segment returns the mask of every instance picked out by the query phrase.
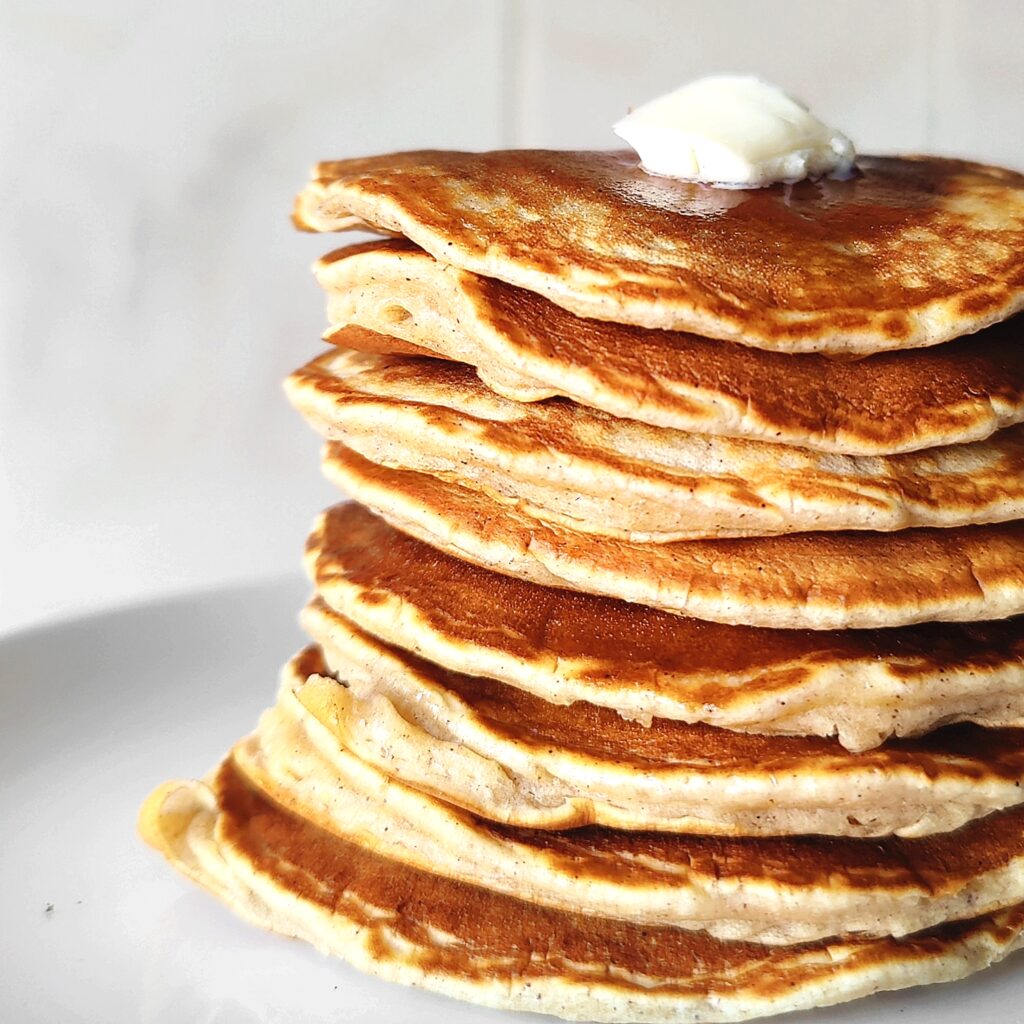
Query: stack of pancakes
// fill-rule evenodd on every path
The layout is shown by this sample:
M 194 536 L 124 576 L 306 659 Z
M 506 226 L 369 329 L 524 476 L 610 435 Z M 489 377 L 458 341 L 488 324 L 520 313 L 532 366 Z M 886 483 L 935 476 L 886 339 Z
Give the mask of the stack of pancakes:
M 325 439 L 325 471 L 356 500 L 323 512 L 306 549 L 316 593 L 302 617 L 313 643 L 287 666 L 277 703 L 206 782 L 163 785 L 143 808 L 142 832 L 180 868 L 252 920 L 309 941 L 379 975 L 489 1004 L 604 1020 L 735 1020 L 968 975 L 1024 941 L 1024 321 L 1010 318 L 1024 305 L 1024 178 L 1007 171 L 941 159 L 861 158 L 856 178 L 734 192 L 647 176 L 627 154 L 515 151 L 481 154 L 423 152 L 322 164 L 295 207 L 298 226 L 319 232 L 368 227 L 391 238 L 330 253 L 316 268 L 329 299 L 331 349 L 288 379 L 289 398 Z

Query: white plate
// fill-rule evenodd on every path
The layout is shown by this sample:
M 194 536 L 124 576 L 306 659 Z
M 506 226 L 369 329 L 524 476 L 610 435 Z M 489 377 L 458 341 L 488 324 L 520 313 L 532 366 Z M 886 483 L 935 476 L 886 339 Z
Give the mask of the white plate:
M 542 1020 L 534 1015 L 501 1014 L 373 980 L 300 944 L 263 933 L 237 921 L 214 900 L 178 877 L 134 835 L 136 810 L 146 793 L 162 779 L 203 774 L 273 698 L 278 668 L 303 642 L 294 620 L 307 590 L 297 578 L 150 605 L 17 635 L 0 643 L 0 1020 L 5 1024 L 95 1022 L 105 1024 L 215 1024 L 373 1021 L 377 1024 Z M 875 997 L 849 1006 L 785 1018 L 795 1024 L 1007 1024 L 1024 1020 L 1024 960 L 1012 960 L 963 983 Z

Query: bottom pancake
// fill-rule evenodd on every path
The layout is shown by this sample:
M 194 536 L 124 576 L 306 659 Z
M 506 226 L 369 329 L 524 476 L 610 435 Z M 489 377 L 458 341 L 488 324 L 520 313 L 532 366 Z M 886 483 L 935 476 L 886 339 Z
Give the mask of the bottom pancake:
M 1021 945 L 1024 906 L 941 927 L 903 939 L 843 940 L 792 946 L 771 946 L 715 940 L 703 933 L 665 927 L 639 927 L 623 922 L 548 909 L 399 865 L 284 812 L 248 786 L 229 760 L 208 783 L 167 783 L 154 792 L 141 810 L 140 831 L 177 869 L 219 897 L 243 917 L 275 931 L 300 938 L 375 975 L 495 1007 L 552 1013 L 571 1019 L 610 1021 L 736 1021 L 769 1014 L 834 1004 L 881 991 L 958 979 L 988 966 Z
M 1024 814 L 1017 810 L 994 815 L 957 831 L 923 840 L 882 839 L 874 842 L 813 836 L 750 839 L 629 832 L 596 826 L 556 832 L 496 824 L 404 784 L 347 749 L 302 703 L 302 691 L 309 674 L 325 671 L 321 653 L 309 647 L 285 668 L 276 705 L 261 716 L 257 730 L 232 748 L 233 763 L 248 782 L 279 806 L 337 836 L 407 866 L 553 908 L 650 925 L 702 930 L 719 938 L 785 946 L 837 936 L 904 936 L 947 922 L 999 911 L 1024 900 Z

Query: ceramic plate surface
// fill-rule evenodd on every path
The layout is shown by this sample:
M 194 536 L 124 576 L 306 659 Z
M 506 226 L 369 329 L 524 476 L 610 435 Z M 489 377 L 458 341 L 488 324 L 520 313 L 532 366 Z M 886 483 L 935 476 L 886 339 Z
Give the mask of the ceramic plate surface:
M 300 578 L 176 599 L 14 635 L 0 641 L 0 1023 L 9 1024 L 96 1022 L 100 1024 L 223 1024 L 373 1021 L 377 1024 L 551 1020 L 484 1010 L 434 995 L 377 982 L 302 945 L 247 927 L 211 898 L 173 873 L 134 833 L 137 808 L 152 786 L 168 778 L 202 775 L 273 699 L 279 667 L 303 642 L 295 621 L 308 587 Z M 966 982 L 874 997 L 856 1004 L 782 1018 L 795 1024 L 1014 1024 L 1024 1021 L 1024 957 L 1018 956 Z

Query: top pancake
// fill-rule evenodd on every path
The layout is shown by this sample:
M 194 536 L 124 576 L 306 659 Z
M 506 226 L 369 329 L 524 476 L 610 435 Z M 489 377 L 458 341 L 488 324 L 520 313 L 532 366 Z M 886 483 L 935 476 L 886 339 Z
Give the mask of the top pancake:
M 329 340 L 348 347 L 387 352 L 418 352 L 472 364 L 483 382 L 504 397 L 527 403 L 559 395 L 620 418 L 694 433 L 762 439 L 828 452 L 861 455 L 889 454 L 976 440 L 1024 418 L 1024 317 L 1017 317 L 975 336 L 933 348 L 907 352 L 885 352 L 856 360 L 763 351 L 683 333 L 647 329 L 579 318 L 534 293 L 448 266 L 402 239 L 337 249 L 318 262 L 315 275 L 328 293 Z
M 687 331 L 777 351 L 861 354 L 939 344 L 1002 319 L 1024 306 L 1024 177 L 1011 171 L 943 158 L 859 157 L 857 175 L 847 181 L 825 180 L 751 190 L 725 190 L 648 175 L 632 153 L 526 150 L 483 153 L 424 151 L 321 163 L 297 200 L 293 219 L 300 228 L 322 232 L 365 226 L 406 236 L 444 262 L 534 291 L 580 316 L 656 328 Z

